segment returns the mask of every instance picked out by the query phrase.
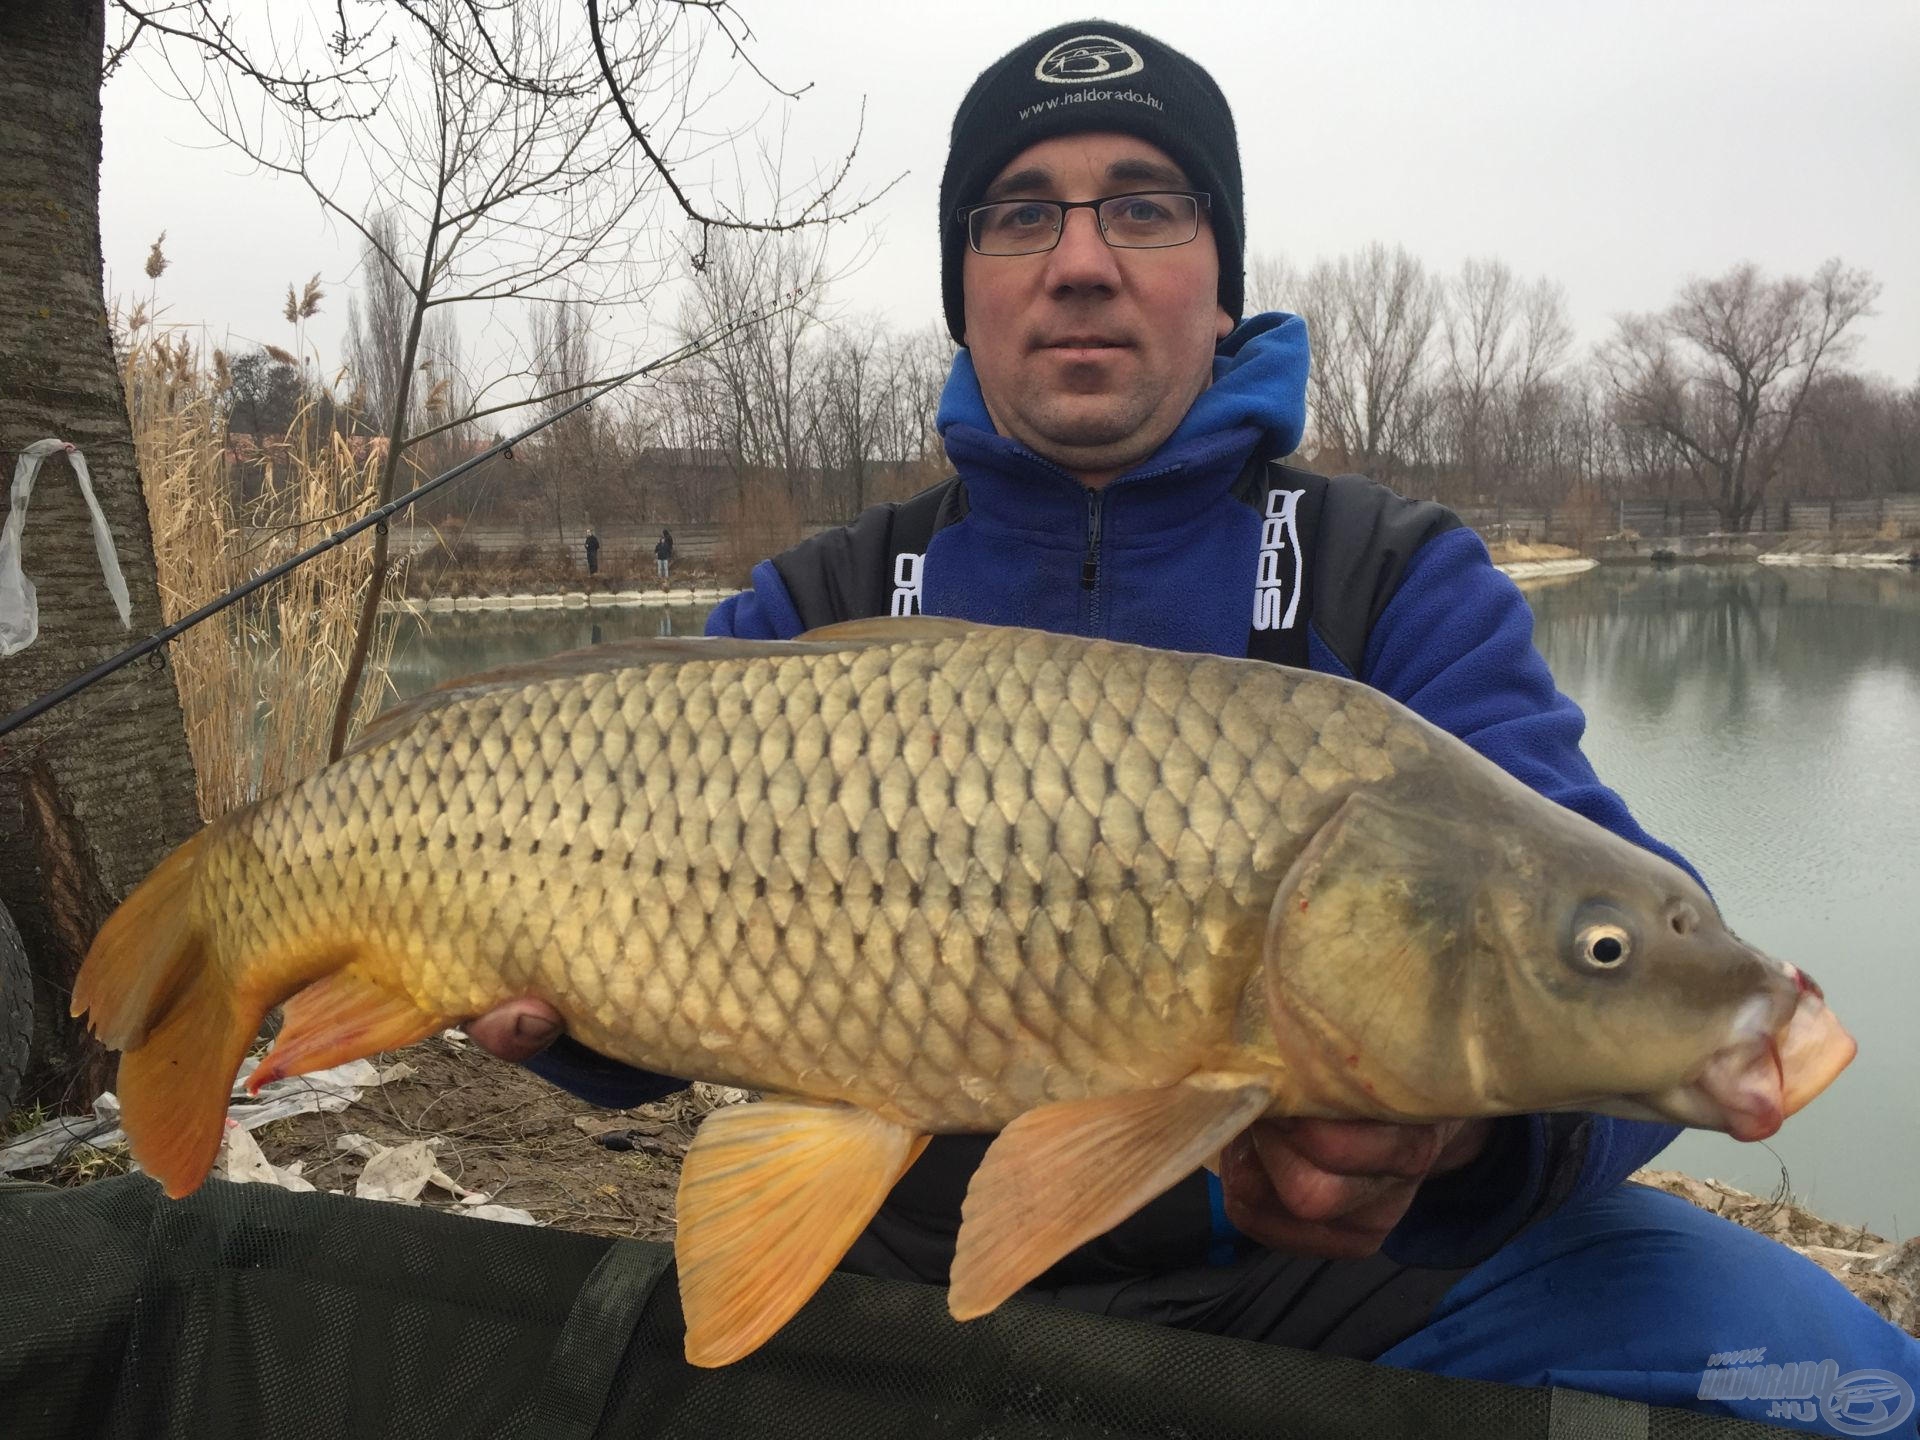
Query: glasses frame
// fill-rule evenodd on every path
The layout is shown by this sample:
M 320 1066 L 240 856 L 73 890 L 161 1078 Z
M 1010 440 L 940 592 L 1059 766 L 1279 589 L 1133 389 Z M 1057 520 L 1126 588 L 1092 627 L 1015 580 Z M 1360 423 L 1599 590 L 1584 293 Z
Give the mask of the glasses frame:
M 1172 248 L 1191 243 L 1198 238 L 1201 215 L 1211 216 L 1211 192 L 1164 187 L 1145 191 L 1126 192 L 1085 201 L 1070 202 L 1034 197 L 1016 197 L 960 207 L 955 211 L 954 220 L 964 231 L 970 251 L 988 258 L 1019 258 L 1029 255 L 1048 253 L 1057 247 L 1063 237 L 1069 213 L 1080 208 L 1092 209 L 1098 233 L 1109 248 L 1136 250 Z M 1184 239 L 1157 245 L 1132 245 L 1114 242 L 1100 216 L 1100 208 L 1112 202 L 1147 196 L 1179 196 L 1195 200 L 1194 233 Z M 1054 231 L 1051 243 L 1037 249 L 1012 252 L 983 251 L 975 240 L 972 217 L 983 211 L 1010 204 L 1042 204 L 1058 207 L 1061 221 Z

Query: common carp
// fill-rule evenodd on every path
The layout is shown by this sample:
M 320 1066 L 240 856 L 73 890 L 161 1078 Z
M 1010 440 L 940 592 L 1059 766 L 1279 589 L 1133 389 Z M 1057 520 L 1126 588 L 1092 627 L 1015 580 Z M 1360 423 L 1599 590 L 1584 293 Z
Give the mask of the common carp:
M 769 1091 L 779 1097 L 710 1114 L 685 1158 L 675 1240 L 691 1362 L 716 1366 L 748 1353 L 781 1326 L 829 1274 L 932 1132 L 1000 1132 L 968 1190 L 948 1301 L 956 1317 L 976 1316 L 1200 1166 L 1259 1116 L 1302 1115 L 1417 1121 L 1571 1108 L 1668 1119 L 1759 1139 L 1830 1083 L 1854 1051 L 1809 978 L 1737 941 L 1687 873 L 1547 800 L 1376 690 L 1322 674 L 1042 633 L 921 619 L 841 624 L 788 643 L 690 639 L 609 645 L 460 681 L 391 710 L 335 765 L 207 828 L 163 861 L 109 920 L 86 957 L 73 1005 L 122 1057 L 119 1090 L 133 1155 L 175 1197 L 198 1187 L 217 1155 L 229 1086 L 268 1009 L 284 1003 L 283 1025 L 251 1086 L 412 1042 L 521 994 L 549 1000 L 584 1044 L 645 1069 Z

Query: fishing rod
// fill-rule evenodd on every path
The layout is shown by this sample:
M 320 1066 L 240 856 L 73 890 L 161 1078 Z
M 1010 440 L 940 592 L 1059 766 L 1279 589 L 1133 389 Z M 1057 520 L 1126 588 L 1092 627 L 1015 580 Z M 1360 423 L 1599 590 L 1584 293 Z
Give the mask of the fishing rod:
M 733 330 L 768 317 L 755 316 L 713 334 L 699 338 L 640 367 L 609 380 L 585 396 L 510 437 L 503 439 L 254 577 L 1 719 L 0 738 L 8 735 L 129 664 L 158 650 L 177 636 L 369 528 L 384 527 L 392 516 L 504 453 L 510 461 L 512 448 L 622 385 L 701 352 Z

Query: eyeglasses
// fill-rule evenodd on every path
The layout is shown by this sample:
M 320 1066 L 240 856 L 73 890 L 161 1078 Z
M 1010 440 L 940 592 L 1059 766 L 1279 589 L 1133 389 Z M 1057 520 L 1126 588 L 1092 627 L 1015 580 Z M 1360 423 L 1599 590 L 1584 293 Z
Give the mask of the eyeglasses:
M 1121 248 L 1163 248 L 1189 243 L 1197 237 L 1201 211 L 1210 211 L 1210 195 L 1204 192 L 1160 191 L 1131 193 L 1075 203 L 1022 198 L 961 208 L 955 217 L 966 226 L 970 248 L 985 256 L 1013 256 L 1046 252 L 1058 246 L 1068 211 L 1081 208 L 1093 209 L 1102 237 L 1109 246 Z

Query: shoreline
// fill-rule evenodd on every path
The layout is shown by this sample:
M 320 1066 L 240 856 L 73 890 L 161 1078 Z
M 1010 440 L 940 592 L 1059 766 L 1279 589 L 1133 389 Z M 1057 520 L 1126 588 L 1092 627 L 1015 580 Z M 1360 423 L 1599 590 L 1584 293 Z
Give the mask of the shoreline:
M 1742 564 L 1804 568 L 1916 570 L 1915 554 L 1886 551 L 1767 551 L 1685 553 L 1660 549 L 1642 550 L 1637 547 L 1630 553 L 1572 556 L 1561 558 L 1497 562 L 1495 567 L 1518 582 L 1573 575 L 1604 566 L 1649 565 Z M 383 612 L 415 615 L 534 610 L 584 611 L 716 604 L 737 592 L 735 588 L 704 585 L 663 591 L 653 589 L 594 592 L 566 590 L 491 595 L 407 597 L 383 603 Z

